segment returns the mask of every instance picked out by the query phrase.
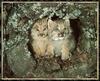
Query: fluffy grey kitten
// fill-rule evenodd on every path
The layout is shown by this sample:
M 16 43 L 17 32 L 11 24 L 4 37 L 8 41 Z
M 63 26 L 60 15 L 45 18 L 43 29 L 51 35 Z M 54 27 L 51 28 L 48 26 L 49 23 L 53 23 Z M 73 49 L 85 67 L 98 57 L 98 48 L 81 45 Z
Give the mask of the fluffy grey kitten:
M 51 56 L 57 56 L 55 57 L 60 56 L 61 56 L 61 59 L 64 60 L 69 59 L 72 54 L 71 54 L 75 48 L 75 42 L 74 38 L 72 34 L 72 30 L 70 26 L 70 22 L 69 19 L 63 20 L 65 19 L 61 19 L 55 20 L 54 21 L 50 19 L 48 21 L 48 41 L 49 39 L 47 50 L 47 54 Z

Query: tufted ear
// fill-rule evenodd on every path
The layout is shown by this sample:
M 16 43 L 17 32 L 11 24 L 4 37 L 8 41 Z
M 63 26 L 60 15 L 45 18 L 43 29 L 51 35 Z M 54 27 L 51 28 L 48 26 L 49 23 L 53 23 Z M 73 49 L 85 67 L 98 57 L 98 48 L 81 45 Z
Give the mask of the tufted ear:
M 65 19 L 65 25 L 68 27 L 70 27 L 70 20 L 69 19 Z
M 54 22 L 50 19 L 48 19 L 48 29 L 52 28 L 52 26 Z
M 45 17 L 41 19 L 43 22 L 48 22 L 48 17 Z
M 54 30 L 52 29 L 55 28 L 57 24 L 56 21 L 54 21 L 50 19 L 48 21 L 48 29 Z
M 48 21 L 48 17 L 46 17 L 46 21 Z
M 69 18 L 67 19 L 65 19 L 65 25 L 67 28 L 70 34 L 72 32 L 71 25 L 70 27 L 70 22 Z
M 38 24 L 37 23 L 38 22 L 34 23 L 32 28 L 34 29 L 38 28 Z

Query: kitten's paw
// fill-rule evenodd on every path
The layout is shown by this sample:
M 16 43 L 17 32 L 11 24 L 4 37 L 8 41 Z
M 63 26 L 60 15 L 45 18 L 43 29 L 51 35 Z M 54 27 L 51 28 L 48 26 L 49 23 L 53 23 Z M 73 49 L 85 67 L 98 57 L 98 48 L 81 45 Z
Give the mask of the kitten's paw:
M 69 59 L 69 61 L 71 57 L 71 53 L 67 54 L 62 54 L 61 57 L 62 60 L 66 60 Z
M 47 58 L 53 58 L 53 55 L 52 54 L 48 54 L 46 51 L 45 56 Z

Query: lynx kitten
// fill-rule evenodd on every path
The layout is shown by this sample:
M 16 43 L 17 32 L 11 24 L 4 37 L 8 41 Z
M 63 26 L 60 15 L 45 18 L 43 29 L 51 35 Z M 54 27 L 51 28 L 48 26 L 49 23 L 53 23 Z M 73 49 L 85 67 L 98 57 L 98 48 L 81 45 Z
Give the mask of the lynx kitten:
M 37 21 L 36 22 L 33 26 L 31 32 L 31 36 L 33 41 L 32 44 L 33 49 L 36 54 L 34 55 L 37 57 L 39 57 L 44 56 L 46 51 L 48 40 L 47 36 L 48 32 L 47 30 L 48 24 L 47 25 L 48 19 L 46 18 L 42 18 L 44 19 L 40 19 Z
M 54 21 L 50 19 L 48 21 L 48 35 L 49 41 L 48 45 L 47 52 L 48 55 L 57 56 L 61 56 L 61 59 L 64 60 L 69 59 L 72 51 L 75 49 L 75 43 L 74 39 L 72 35 L 72 29 L 71 31 L 70 23 L 69 19 L 66 20 L 62 19 L 54 20 Z

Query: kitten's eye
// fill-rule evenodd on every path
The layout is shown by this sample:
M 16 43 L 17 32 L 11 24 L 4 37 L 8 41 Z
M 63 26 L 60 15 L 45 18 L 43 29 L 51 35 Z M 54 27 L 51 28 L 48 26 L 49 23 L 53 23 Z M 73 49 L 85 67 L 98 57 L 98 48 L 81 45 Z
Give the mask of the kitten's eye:
M 65 31 L 67 28 L 64 28 Z
M 46 28 L 42 29 L 44 30 L 48 29 Z
M 58 26 L 57 29 L 58 30 L 60 30 Z
M 39 29 L 35 29 L 38 31 L 39 31 Z

